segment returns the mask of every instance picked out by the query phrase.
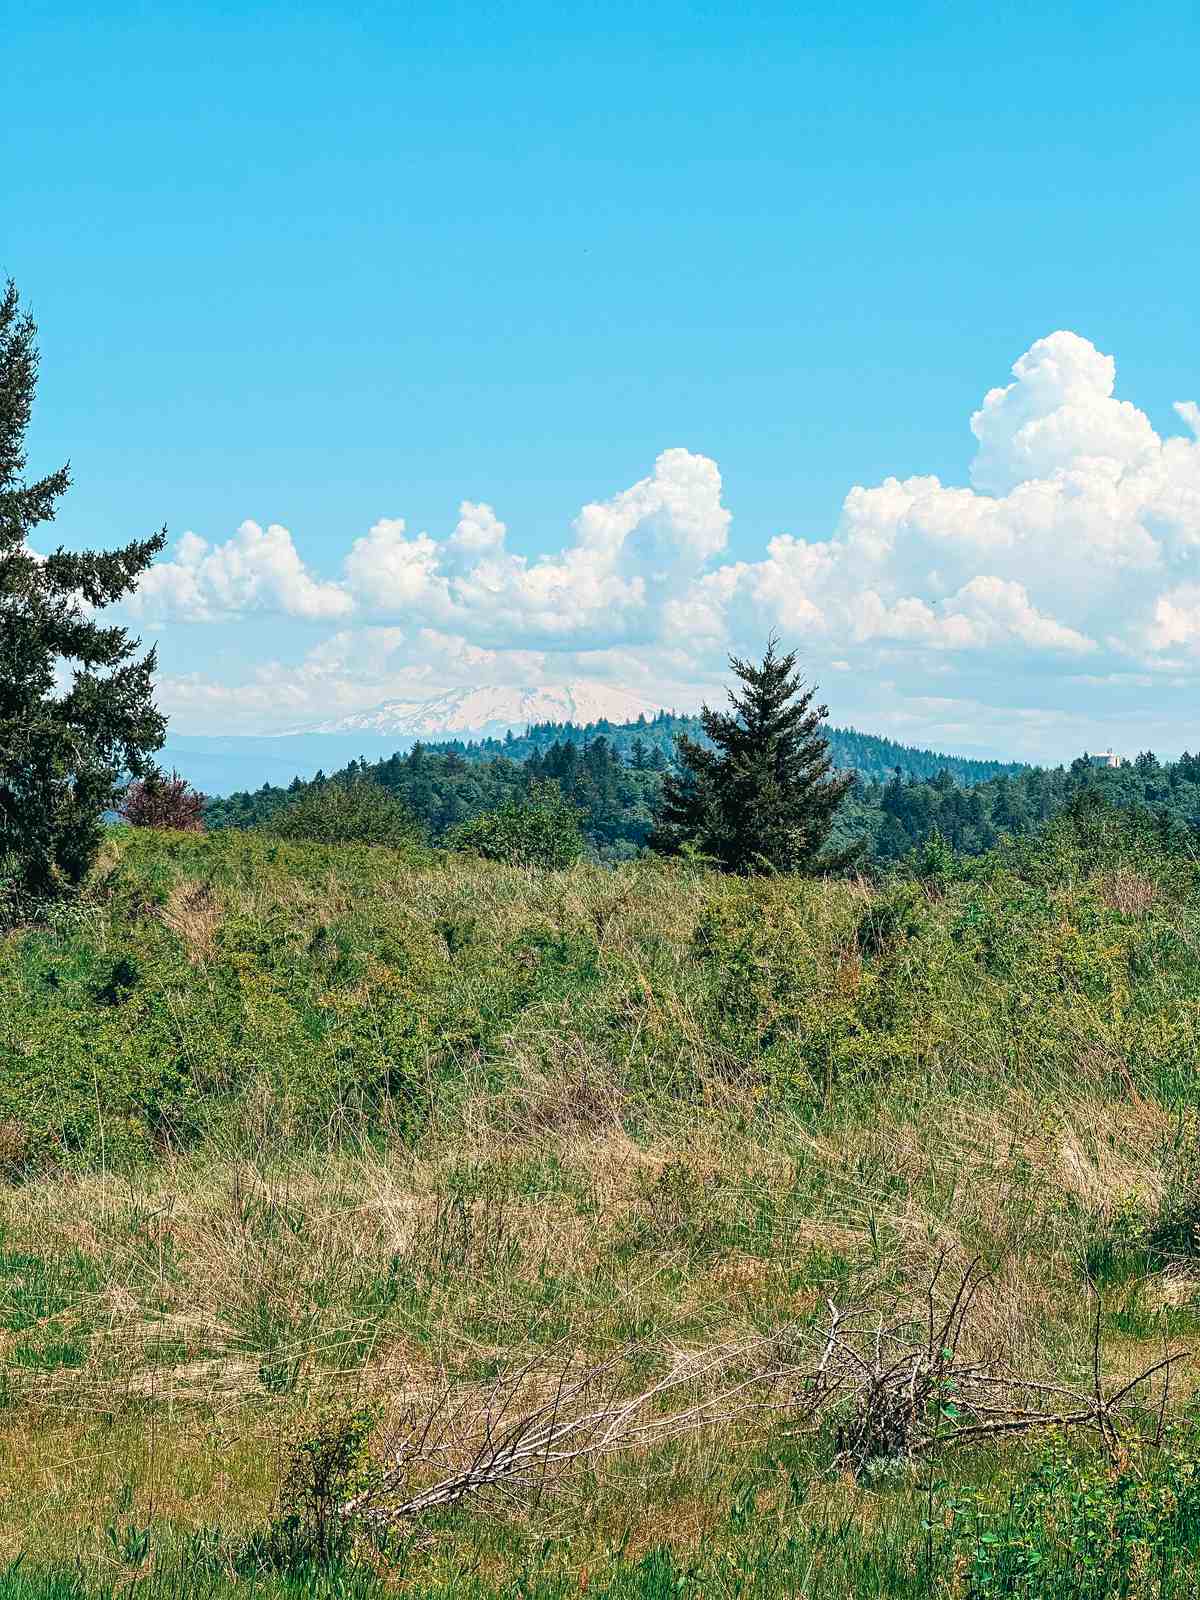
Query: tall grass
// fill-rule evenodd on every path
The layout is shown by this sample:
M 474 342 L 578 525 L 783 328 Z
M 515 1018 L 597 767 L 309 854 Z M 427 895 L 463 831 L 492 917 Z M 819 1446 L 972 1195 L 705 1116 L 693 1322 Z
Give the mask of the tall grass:
M 656 863 L 544 873 L 380 849 L 304 845 L 242 835 L 113 835 L 85 902 L 0 943 L 0 1482 L 3 1492 L 0 1596 L 382 1592 L 500 1595 L 1097 1593 L 1097 1578 L 1056 1553 L 1062 1529 L 1094 1529 L 1071 1497 L 1086 1492 L 1109 1520 L 1125 1517 L 1121 1470 L 1019 1444 L 851 1484 L 831 1471 L 832 1439 L 796 1440 L 781 1421 L 753 1417 L 661 1448 L 584 1465 L 555 1486 L 442 1515 L 397 1551 L 358 1550 L 349 1574 L 258 1571 L 245 1553 L 274 1514 L 288 1447 L 332 1409 L 377 1406 L 379 1448 L 415 1408 L 555 1351 L 593 1359 L 634 1344 L 646 1363 L 820 1316 L 825 1300 L 920 1311 L 935 1262 L 989 1267 L 971 1322 L 972 1349 L 1025 1369 L 1088 1383 L 1097 1293 L 1105 1377 L 1132 1373 L 1200 1322 L 1200 1173 L 1195 1062 L 1200 1010 L 1200 914 L 1195 871 L 1128 820 L 1068 818 L 1039 840 L 966 866 L 940 860 L 886 883 L 731 880 Z M 1184 1479 L 1148 1459 L 1129 1468 L 1161 1534 L 1129 1534 L 1152 1550 L 1114 1592 L 1184 1594 L 1195 1564 Z M 1166 1398 L 1172 1472 L 1190 1461 L 1191 1377 L 1180 1375 Z M 1043 1526 L 1040 1561 L 1061 1587 L 1037 1589 L 1012 1530 Z

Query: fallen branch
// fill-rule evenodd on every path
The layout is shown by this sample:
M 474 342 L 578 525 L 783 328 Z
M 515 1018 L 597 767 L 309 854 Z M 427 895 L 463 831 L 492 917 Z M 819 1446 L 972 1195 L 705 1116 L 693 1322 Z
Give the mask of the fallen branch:
M 377 1526 L 397 1524 L 491 1491 L 535 1490 L 569 1467 L 622 1451 L 641 1450 L 761 1413 L 781 1414 L 792 1433 L 812 1432 L 830 1420 L 835 1428 L 835 1465 L 860 1477 L 881 1461 L 923 1458 L 932 1452 L 1039 1429 L 1094 1428 L 1110 1452 L 1116 1452 L 1135 1393 L 1162 1373 L 1164 1393 L 1154 1438 L 1160 1440 L 1170 1374 L 1191 1352 L 1172 1351 L 1108 1394 L 1101 1377 L 1099 1309 L 1093 1331 L 1090 1391 L 1005 1372 L 960 1355 L 968 1319 L 983 1277 L 977 1260 L 961 1276 L 943 1311 L 936 1310 L 945 1259 L 938 1263 L 928 1286 L 925 1336 L 914 1342 L 912 1318 L 866 1326 L 867 1307 L 843 1310 L 830 1300 L 823 1332 L 791 1325 L 755 1342 L 676 1355 L 667 1372 L 629 1398 L 621 1380 L 645 1352 L 633 1345 L 582 1369 L 568 1354 L 552 1369 L 544 1358 L 532 1360 L 482 1394 L 457 1398 L 447 1389 L 419 1418 L 413 1419 L 384 1470 L 364 1489 L 339 1505 L 339 1516 Z M 531 1385 L 549 1375 L 549 1394 L 535 1404 L 519 1404 Z M 435 1477 L 436 1465 L 457 1463 Z

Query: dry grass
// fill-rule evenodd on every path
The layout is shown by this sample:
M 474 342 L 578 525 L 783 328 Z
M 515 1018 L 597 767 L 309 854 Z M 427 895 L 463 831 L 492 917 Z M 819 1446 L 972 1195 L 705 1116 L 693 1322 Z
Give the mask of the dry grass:
M 223 912 L 219 896 L 210 883 L 183 880 L 172 886 L 162 913 L 163 923 L 182 941 L 192 962 L 203 963 L 212 955 Z
M 751 1337 L 767 1323 L 815 1315 L 832 1287 L 894 1304 L 898 1288 L 919 1316 L 925 1275 L 940 1251 L 959 1263 L 985 1245 L 997 1262 L 975 1305 L 970 1349 L 1039 1370 L 1085 1373 L 1090 1312 L 1073 1249 L 1081 1216 L 1105 1214 L 1114 1185 L 1156 1194 L 1165 1179 L 1146 1164 L 1146 1132 L 1113 1147 L 1122 1123 L 1112 1103 L 1083 1101 L 1040 1131 L 1019 1094 L 1004 1112 L 948 1108 L 940 1122 L 886 1119 L 809 1138 L 781 1123 L 774 1142 L 739 1134 L 721 1116 L 694 1120 L 689 1135 L 636 1139 L 616 1121 L 582 1139 L 572 1130 L 514 1128 L 497 1144 L 490 1117 L 469 1123 L 490 1136 L 465 1152 L 363 1151 L 319 1163 L 189 1162 L 135 1183 L 100 1177 L 3 1193 L 6 1236 L 50 1253 L 77 1250 L 96 1266 L 97 1282 L 53 1323 L 57 1333 L 88 1327 L 86 1360 L 76 1369 L 20 1375 L 18 1409 L 0 1435 L 0 1471 L 9 1483 L 1 1551 L 93 1546 L 97 1506 L 132 1478 L 140 1499 L 181 1528 L 251 1526 L 270 1511 L 281 1447 L 309 1409 L 339 1394 L 349 1404 L 376 1397 L 388 1409 L 427 1404 L 444 1385 L 514 1365 L 568 1333 L 582 1348 L 602 1353 L 634 1333 L 651 1345 Z M 569 1488 L 565 1501 L 519 1512 L 534 1536 L 584 1521 L 595 1548 L 621 1536 L 631 1495 L 645 1507 L 628 1548 L 702 1540 L 758 1429 L 736 1427 L 630 1464 L 599 1463 Z M 1160 1342 L 1109 1338 L 1103 1359 L 1111 1376 L 1129 1375 Z M 387 1280 L 398 1258 L 406 1267 L 403 1293 L 368 1306 L 363 1294 Z M 1163 1277 L 1157 1294 L 1176 1311 L 1195 1303 L 1185 1279 Z M 756 1234 L 753 1216 L 766 1200 L 771 1216 Z
M 0 1216 L 9 1247 L 84 1259 L 94 1280 L 40 1326 L 61 1335 L 87 1327 L 87 1358 L 74 1368 L 17 1376 L 26 1402 L 68 1413 L 74 1405 L 120 1413 L 151 1394 L 170 1407 L 225 1412 L 232 1406 L 272 1403 L 261 1369 L 299 1362 L 302 1390 L 353 1383 L 372 1390 L 471 1372 L 479 1361 L 518 1361 L 566 1328 L 598 1349 L 618 1340 L 632 1319 L 668 1338 L 742 1332 L 814 1302 L 833 1274 L 860 1294 L 907 1282 L 915 1301 L 938 1252 L 961 1264 L 983 1248 L 997 1267 L 978 1304 L 989 1343 L 1024 1349 L 1073 1327 L 1079 1352 L 1087 1338 L 1079 1265 L 1088 1218 L 1099 1226 L 1120 1198 L 1151 1207 L 1167 1180 L 1154 1166 L 1156 1128 L 1133 1122 L 1110 1100 L 1057 1107 L 1041 1129 L 1026 1097 L 1015 1093 L 1008 1104 L 974 1111 L 958 1103 L 919 1123 L 885 1115 L 812 1138 L 781 1119 L 773 1141 L 739 1133 L 720 1116 L 694 1117 L 686 1134 L 633 1139 L 614 1117 L 601 1132 L 516 1127 L 499 1143 L 491 1116 L 465 1120 L 480 1136 L 466 1149 L 420 1152 L 369 1149 L 320 1161 L 185 1161 L 136 1181 L 95 1176 L 4 1191 Z
M 853 884 L 730 884 L 651 868 L 538 876 L 450 862 L 435 872 L 395 860 L 368 886 L 334 870 L 212 883 L 186 862 L 148 923 L 164 947 L 161 986 L 179 1005 L 224 983 L 237 997 L 237 1037 L 264 1051 L 305 1007 L 321 1026 L 293 1032 L 270 1073 L 243 1057 L 236 1115 L 185 1157 L 0 1186 L 7 1309 L 0 1353 L 10 1406 L 0 1416 L 3 1550 L 81 1550 L 98 1544 L 96 1508 L 132 1478 L 139 1498 L 182 1527 L 250 1527 L 270 1514 L 281 1447 L 328 1402 L 380 1401 L 390 1417 L 569 1345 L 590 1359 L 636 1343 L 650 1362 L 820 1316 L 828 1296 L 920 1317 L 933 1265 L 987 1264 L 963 1350 L 1076 1382 L 1090 1373 L 1094 1280 L 1104 1300 L 1104 1373 L 1127 1377 L 1200 1321 L 1200 1277 L 1186 1261 L 1140 1260 L 1136 1285 L 1093 1271 L 1098 1243 L 1138 1236 L 1181 1191 L 1195 1131 L 1162 1086 L 1193 1046 L 1194 1001 L 1182 980 L 1153 973 L 1154 1003 L 1129 1003 L 1137 941 L 1185 916 L 1133 869 L 1110 870 L 1054 891 L 1012 950 L 962 948 L 980 922 L 1007 935 L 1000 890 L 947 891 L 916 906 L 931 928 L 866 954 L 855 933 L 868 904 L 888 905 L 888 890 Z M 587 1468 L 561 1499 L 506 1510 L 505 1535 L 518 1542 L 573 1531 L 584 1561 L 608 1543 L 701 1542 L 736 1497 L 747 1463 L 769 1459 L 761 1428 L 735 1425 Z M 419 1013 L 427 992 L 452 994 L 451 1021 L 471 1020 L 448 1062 L 413 1053 L 414 1121 L 335 1140 L 340 1101 L 320 1128 L 293 1088 L 321 1041 L 317 1087 L 347 1053 L 376 1050 L 376 1024 Z M 816 1473 L 808 1492 L 823 1516 L 853 1505 L 864 1524 L 879 1510 Z M 364 962 L 343 985 L 311 952 L 318 934 Z M 457 1533 L 484 1569 L 497 1558 L 494 1523 Z M 491 1026 L 513 963 L 529 977 L 528 997 Z M 296 970 L 276 971 L 269 947 L 279 929 L 294 936 Z M 22 1160 L 28 1135 L 17 1118 L 8 1145 L 0 1123 L 0 1165 Z M 110 1060 L 125 1044 L 116 1007 L 98 1014 Z M 250 937 L 236 967 L 220 965 L 237 928 L 269 946 L 260 960 Z M 229 1040 L 206 1012 L 206 1073 Z M 467 929 L 457 957 L 438 927 Z M 1170 1404 L 1181 1405 L 1194 1380 L 1179 1377 Z
M 1143 916 L 1160 898 L 1160 887 L 1153 879 L 1128 867 L 1120 867 L 1102 877 L 1098 887 L 1099 896 L 1106 905 L 1126 916 L 1135 917 Z

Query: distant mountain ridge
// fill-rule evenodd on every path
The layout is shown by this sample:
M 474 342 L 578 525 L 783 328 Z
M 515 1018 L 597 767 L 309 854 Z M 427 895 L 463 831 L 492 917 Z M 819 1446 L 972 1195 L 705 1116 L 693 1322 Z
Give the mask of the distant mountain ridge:
M 370 729 L 264 737 L 170 735 L 160 758 L 162 766 L 175 769 L 210 797 L 252 793 L 266 786 L 282 790 L 295 778 L 310 780 L 320 769 L 331 775 L 361 761 L 376 763 L 411 750 L 418 742 L 432 752 L 457 755 L 471 764 L 505 757 L 517 764 L 548 752 L 556 742 L 582 746 L 603 735 L 620 761 L 632 763 L 637 742 L 669 763 L 677 735 L 701 736 L 698 718 L 662 711 L 623 722 L 556 720 L 539 721 L 498 736 L 423 738 L 412 733 L 384 733 Z M 833 762 L 840 770 L 855 769 L 865 780 L 889 778 L 899 767 L 906 777 L 929 779 L 946 770 L 958 785 L 967 787 L 1026 770 L 1023 763 L 953 755 L 901 744 L 882 736 L 826 726 Z
M 641 715 L 651 716 L 667 708 L 664 698 L 649 697 L 624 688 L 588 680 L 576 680 L 557 685 L 527 686 L 488 685 L 450 690 L 424 700 L 394 700 L 297 732 L 323 735 L 365 733 L 377 736 L 424 737 L 455 735 L 476 739 L 499 736 L 537 724 L 552 723 L 596 724 L 603 721 L 619 724 L 632 723 Z
M 416 739 L 439 752 L 454 751 L 469 760 L 505 755 L 518 762 L 543 753 L 558 739 L 582 745 L 604 734 L 622 759 L 629 760 L 636 737 L 669 758 L 678 733 L 703 738 L 698 718 L 689 708 L 683 713 L 664 704 L 669 695 L 656 699 L 614 684 L 579 679 L 557 684 L 534 686 L 478 686 L 449 690 L 427 699 L 395 700 L 303 730 L 295 736 L 316 745 L 322 737 L 347 741 L 357 736 L 365 741 L 361 754 L 377 759 L 387 739 L 396 739 L 396 750 L 408 749 Z M 866 779 L 887 777 L 900 768 L 907 777 L 929 778 L 947 770 L 959 784 L 970 785 L 1024 770 L 1024 763 L 954 755 L 902 744 L 888 738 L 830 726 L 825 729 L 835 767 L 856 770 Z
M 676 737 L 682 734 L 704 741 L 699 718 L 664 711 L 632 722 L 614 723 L 607 720 L 584 724 L 553 721 L 528 726 L 523 732 L 472 740 L 421 741 L 431 753 L 460 755 L 470 762 L 504 757 L 518 763 L 546 753 L 556 742 L 583 745 L 603 736 L 621 759 L 629 763 L 639 740 L 647 752 L 657 750 L 670 761 Z M 961 786 L 972 786 L 1003 775 L 1013 776 L 1027 769 L 1024 763 L 952 755 L 899 743 L 885 737 L 825 724 L 823 728 L 834 766 L 840 770 L 857 770 L 865 780 L 886 780 L 899 769 L 907 777 L 930 779 L 945 770 Z
M 580 745 L 601 734 L 609 738 L 617 755 L 627 762 L 639 735 L 669 760 L 677 733 L 699 736 L 699 723 L 690 706 L 680 707 L 674 690 L 658 696 L 593 680 L 576 679 L 544 686 L 476 685 L 448 690 L 425 699 L 395 699 L 288 734 L 246 736 L 169 734 L 160 759 L 210 796 L 229 796 L 311 779 L 320 769 L 330 775 L 362 760 L 372 764 L 406 752 L 418 742 L 474 760 L 506 755 L 519 762 L 549 749 L 558 738 Z M 835 766 L 857 769 L 864 778 L 888 777 L 899 767 L 907 777 L 930 778 L 945 769 L 960 786 L 1023 770 L 1024 764 L 1000 759 L 950 755 L 845 728 L 826 728 Z M 714 705 L 723 701 L 719 690 L 708 696 Z

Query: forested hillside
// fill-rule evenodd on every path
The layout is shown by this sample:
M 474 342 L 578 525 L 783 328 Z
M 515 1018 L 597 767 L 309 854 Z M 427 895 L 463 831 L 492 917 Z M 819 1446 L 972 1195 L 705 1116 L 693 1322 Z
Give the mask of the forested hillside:
M 545 778 L 556 779 L 564 795 L 579 807 L 587 838 L 601 858 L 618 859 L 636 854 L 651 830 L 665 764 L 660 758 L 658 767 L 626 765 L 603 735 L 582 746 L 562 741 L 520 763 L 503 756 L 472 760 L 457 752 L 421 747 L 378 763 L 354 763 L 328 781 L 349 781 L 365 777 L 400 797 L 436 843 L 452 828 L 527 792 L 531 784 Z M 265 786 L 259 791 L 210 802 L 205 816 L 209 827 L 253 827 L 268 822 L 308 786 L 296 781 L 287 789 Z
M 547 722 L 530 726 L 524 735 L 478 741 L 439 741 L 428 746 L 431 751 L 457 754 L 470 761 L 491 760 L 500 755 L 520 763 L 532 756 L 543 756 L 557 743 L 584 747 L 603 736 L 623 762 L 637 766 L 640 750 L 643 760 L 658 770 L 673 762 L 675 739 L 682 733 L 694 738 L 703 738 L 699 717 L 662 713 L 652 719 L 644 718 L 629 724 L 594 723 L 585 725 Z M 825 727 L 835 768 L 856 771 L 865 779 L 887 779 L 899 767 L 907 777 L 930 778 L 948 770 L 958 783 L 971 784 L 1023 770 L 1022 764 L 954 756 L 902 744 L 850 728 Z
M 1176 763 L 1161 763 L 1149 752 L 1117 768 L 1096 768 L 1082 757 L 1067 767 L 1044 769 L 943 757 L 849 730 L 830 729 L 828 735 L 837 766 L 855 768 L 861 775 L 839 818 L 838 840 L 865 839 L 867 864 L 894 864 L 937 833 L 961 854 L 975 855 L 993 847 L 1004 835 L 1023 836 L 1055 815 L 1083 789 L 1093 790 L 1121 806 L 1142 806 L 1178 833 L 1200 829 L 1200 757 L 1185 753 Z M 453 827 L 528 791 L 530 784 L 552 778 L 579 809 L 588 843 L 602 860 L 631 858 L 646 844 L 659 806 L 663 773 L 670 769 L 676 735 L 698 728 L 694 720 L 664 716 L 644 723 L 592 728 L 547 724 L 505 741 L 424 746 L 377 763 L 352 763 L 332 780 L 370 779 L 400 797 L 436 844 Z M 305 786 L 297 779 L 287 788 L 269 786 L 208 803 L 206 818 L 209 827 L 257 826 L 273 818 Z
M 662 775 L 672 768 L 676 738 L 682 733 L 701 738 L 698 720 L 665 714 L 626 725 L 541 724 L 509 739 L 422 745 L 379 762 L 354 762 L 331 777 L 337 782 L 367 777 L 402 798 L 436 843 L 457 825 L 528 790 L 530 783 L 552 778 L 581 811 L 587 839 L 602 859 L 621 859 L 637 853 L 650 833 L 660 799 Z M 836 767 L 859 772 L 864 781 L 887 779 L 899 769 L 909 780 L 935 779 L 952 787 L 1022 774 L 1021 766 L 940 755 L 851 730 L 829 728 L 827 734 Z M 206 817 L 209 827 L 260 825 L 275 816 L 305 786 L 298 778 L 288 787 L 270 786 L 209 801 Z M 853 832 L 879 838 L 884 851 L 901 836 L 883 829 L 879 801 L 862 799 L 852 809 Z
M 1168 832 L 1181 837 L 1200 829 L 1200 757 L 1186 753 L 1175 763 L 1161 763 L 1149 752 L 1116 768 L 1094 767 L 1083 756 L 1066 768 L 1030 768 L 1013 775 L 1006 773 L 968 789 L 956 785 L 946 773 L 928 782 L 909 780 L 895 774 L 885 783 L 860 784 L 844 808 L 840 824 L 845 834 L 867 837 L 870 858 L 885 863 L 896 861 L 937 833 L 958 852 L 974 856 L 993 847 L 1004 835 L 1025 836 L 1053 817 L 1082 792 L 1092 792 L 1121 807 L 1141 807 L 1159 819 Z

